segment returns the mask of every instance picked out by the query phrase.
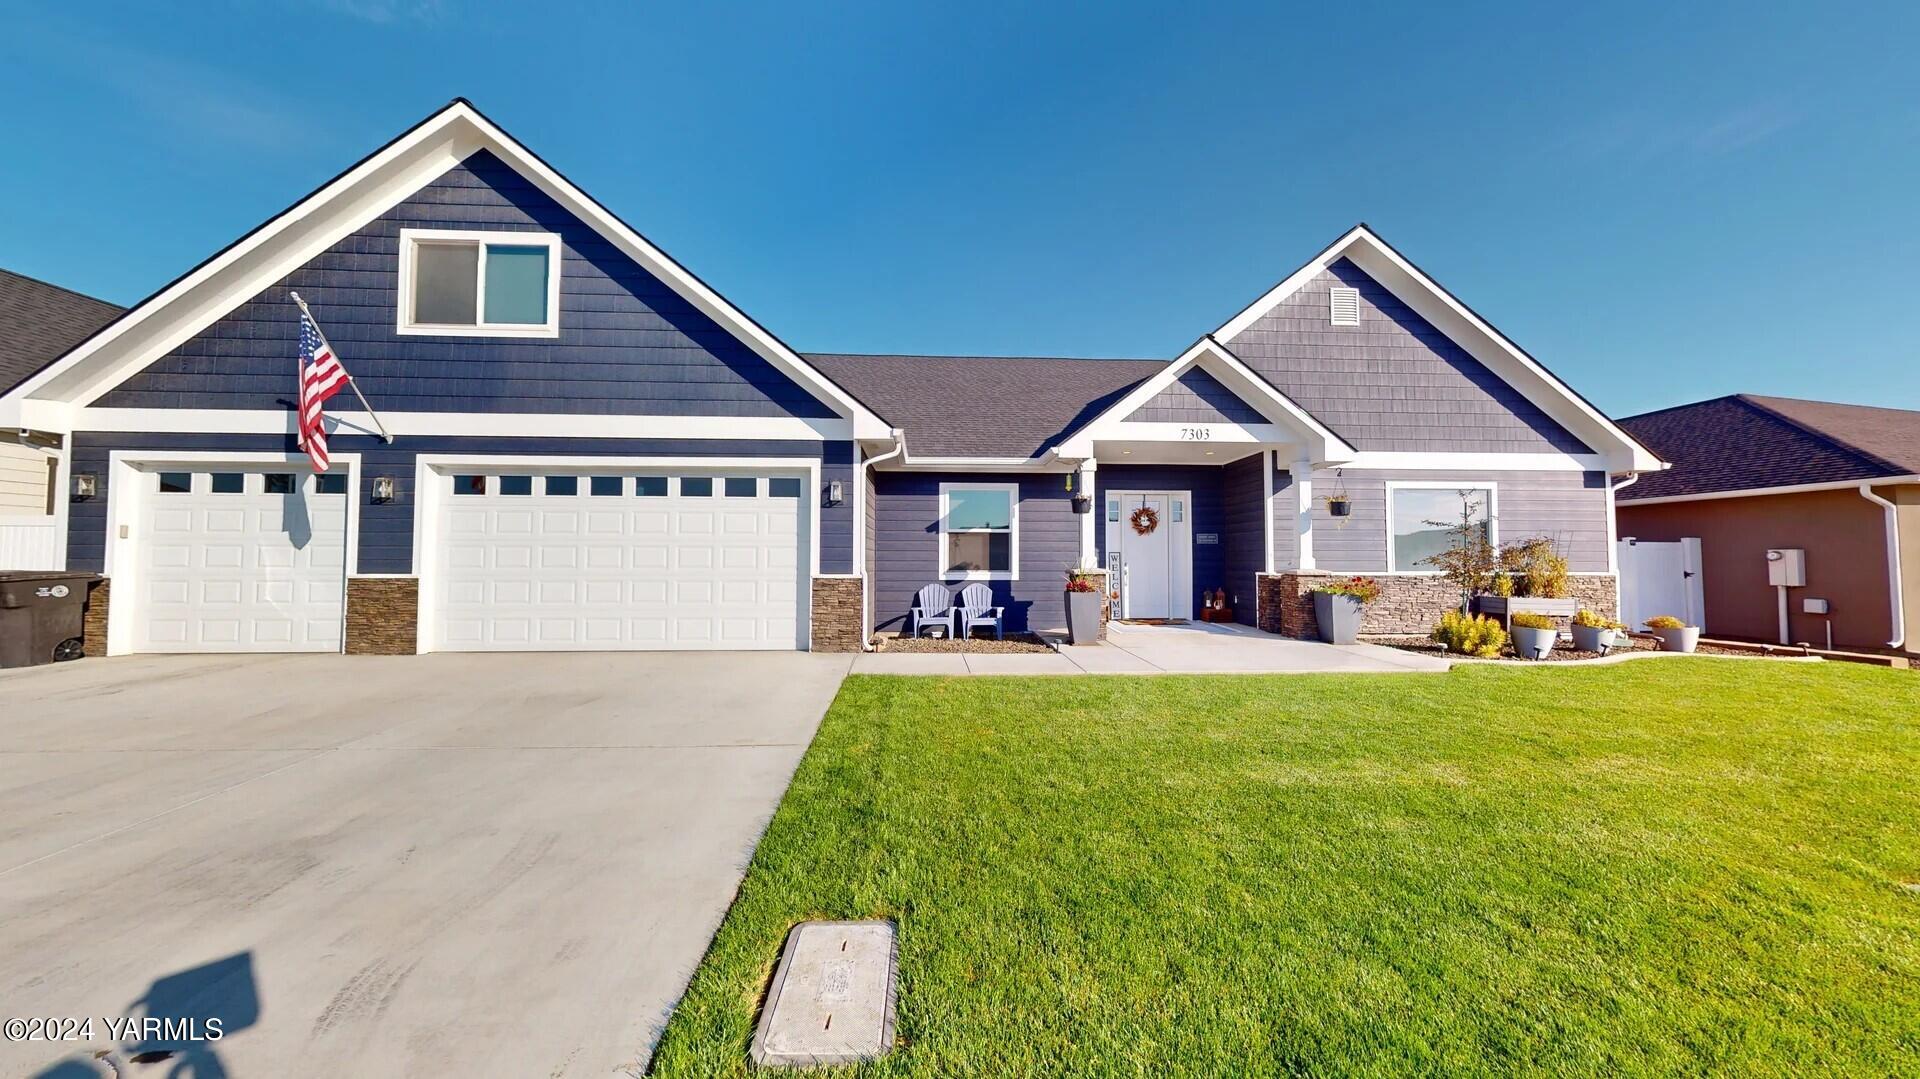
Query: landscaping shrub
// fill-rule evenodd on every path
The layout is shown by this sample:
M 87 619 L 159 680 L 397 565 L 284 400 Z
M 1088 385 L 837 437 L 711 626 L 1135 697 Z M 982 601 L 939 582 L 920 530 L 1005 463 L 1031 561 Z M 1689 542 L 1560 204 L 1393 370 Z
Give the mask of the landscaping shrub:
M 1431 632 L 1431 639 L 1443 645 L 1448 652 L 1484 658 L 1493 658 L 1499 656 L 1507 643 L 1508 635 L 1497 621 L 1481 615 L 1467 615 L 1457 611 L 1447 611 Z
M 1647 619 L 1645 624 L 1648 628 L 1654 630 L 1686 628 L 1686 623 L 1677 617 L 1666 615 L 1659 615 Z
M 1628 628 L 1622 623 L 1605 618 L 1592 611 L 1583 608 L 1576 612 L 1572 620 L 1573 625 L 1587 628 L 1608 629 L 1624 632 Z
M 1552 540 L 1545 537 L 1536 537 L 1502 546 L 1499 553 L 1499 562 L 1503 571 L 1516 578 L 1515 593 L 1523 597 L 1542 598 L 1565 598 L 1569 587 L 1569 564 Z
M 1551 630 L 1556 628 L 1556 623 L 1552 617 L 1542 614 L 1531 612 L 1519 612 L 1511 615 L 1508 623 L 1512 626 L 1530 629 Z

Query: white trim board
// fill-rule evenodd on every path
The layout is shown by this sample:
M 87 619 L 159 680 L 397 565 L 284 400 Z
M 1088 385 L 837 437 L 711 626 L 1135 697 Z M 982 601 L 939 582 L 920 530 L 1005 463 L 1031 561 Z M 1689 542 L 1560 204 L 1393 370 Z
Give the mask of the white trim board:
M 654 415 L 586 415 L 566 413 L 500 413 L 382 412 L 381 417 L 393 434 L 426 437 L 495 437 L 850 441 L 852 424 L 845 419 Z M 294 410 L 132 409 L 84 408 L 75 413 L 76 432 L 292 434 L 295 421 Z M 379 434 L 370 416 L 363 411 L 328 412 L 330 434 Z
M 1310 458 L 1318 462 L 1344 461 L 1358 451 L 1239 359 L 1211 334 L 1198 340 L 1177 358 L 1070 435 L 1056 450 L 1058 456 L 1073 458 L 1094 457 L 1094 441 L 1122 439 L 1188 441 L 1187 433 L 1197 428 L 1233 429 L 1231 441 L 1264 442 L 1299 442 L 1306 446 Z M 1174 383 L 1186 371 L 1199 365 L 1272 422 L 1268 425 L 1151 423 L 1128 421 L 1128 417 Z
M 1624 497 L 1618 499 L 1618 506 L 1622 511 L 1636 506 L 1705 501 L 1734 498 L 1746 498 L 1834 491 L 1855 491 L 1864 484 L 1871 487 L 1894 486 L 1920 483 L 1920 474 L 1916 474 L 1760 488 L 1753 488 L 1694 494 L 1630 498 Z
M 1229 344 L 1273 308 L 1341 258 L 1347 258 L 1414 311 L 1591 447 L 1599 443 L 1611 471 L 1659 471 L 1668 465 L 1559 379 L 1362 224 L 1353 228 L 1220 327 L 1213 336 Z
M 879 417 L 732 304 L 496 126 L 464 99 L 457 99 L 353 167 L 146 300 L 47 367 L 0 396 L 0 425 L 33 427 L 60 432 L 72 429 L 64 414 L 98 398 L 174 348 L 481 149 L 494 154 L 760 355 L 849 420 L 860 437 L 886 438 L 889 429 Z M 43 406 L 30 411 L 21 406 L 29 399 Z

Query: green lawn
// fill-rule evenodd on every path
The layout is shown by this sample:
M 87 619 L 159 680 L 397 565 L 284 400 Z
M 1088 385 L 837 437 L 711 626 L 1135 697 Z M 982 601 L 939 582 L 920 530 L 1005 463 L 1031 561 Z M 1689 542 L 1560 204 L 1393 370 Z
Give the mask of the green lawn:
M 1920 674 L 1862 667 L 1692 659 L 1572 669 L 1468 668 L 1449 675 L 848 680 L 752 861 L 739 897 L 661 1041 L 654 1069 L 670 1076 L 740 1075 L 763 991 L 788 928 L 802 918 L 892 917 L 900 924 L 899 1049 L 859 1075 L 1184 1075 L 1482 1073 L 1920 1074 L 1920 889 L 1920 811 Z

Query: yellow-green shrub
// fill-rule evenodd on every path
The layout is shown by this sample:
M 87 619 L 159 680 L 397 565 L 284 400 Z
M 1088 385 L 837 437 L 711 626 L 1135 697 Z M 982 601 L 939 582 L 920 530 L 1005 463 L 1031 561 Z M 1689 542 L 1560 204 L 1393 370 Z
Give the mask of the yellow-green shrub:
M 1647 619 L 1644 624 L 1650 629 L 1656 630 L 1665 629 L 1680 629 L 1686 627 L 1686 623 L 1677 617 L 1666 615 L 1659 615 Z
M 1511 615 L 1508 621 L 1511 626 L 1532 629 L 1547 630 L 1556 628 L 1555 620 L 1548 615 L 1532 612 L 1519 612 Z
M 1443 644 L 1448 652 L 1491 659 L 1500 655 L 1507 642 L 1507 634 L 1496 620 L 1480 615 L 1465 615 L 1457 611 L 1447 611 L 1431 632 L 1431 640 Z

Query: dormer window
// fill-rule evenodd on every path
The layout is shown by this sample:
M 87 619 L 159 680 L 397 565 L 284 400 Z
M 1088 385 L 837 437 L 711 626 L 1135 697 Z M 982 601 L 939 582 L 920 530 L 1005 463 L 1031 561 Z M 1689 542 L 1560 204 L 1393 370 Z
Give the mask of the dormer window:
M 400 253 L 398 333 L 414 335 L 553 337 L 558 335 L 560 237 L 545 233 L 402 229 Z

